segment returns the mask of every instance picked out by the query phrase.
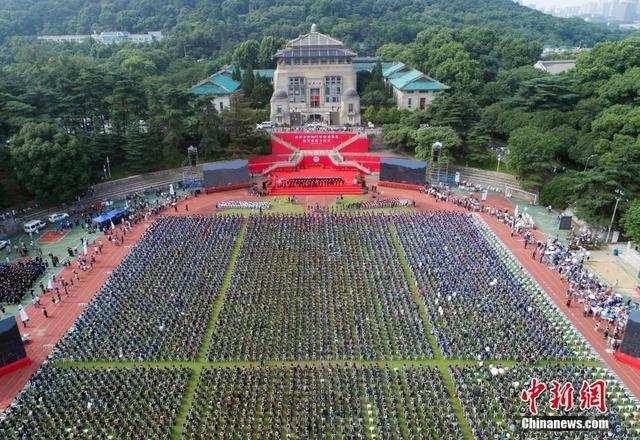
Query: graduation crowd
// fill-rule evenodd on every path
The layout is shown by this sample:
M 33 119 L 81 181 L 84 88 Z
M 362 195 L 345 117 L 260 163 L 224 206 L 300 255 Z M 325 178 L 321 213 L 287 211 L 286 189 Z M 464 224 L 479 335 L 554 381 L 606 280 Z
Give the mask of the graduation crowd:
M 32 285 L 46 270 L 46 265 L 40 257 L 20 260 L 7 264 L 0 264 L 0 303 L 6 303 L 17 304 Z
M 561 334 L 543 312 L 526 287 L 502 261 L 495 248 L 487 240 L 470 215 L 462 213 L 441 212 L 432 214 L 403 215 L 397 223 L 400 238 L 419 288 L 419 292 L 424 300 L 440 346 L 445 356 L 450 358 L 511 359 L 533 362 L 539 359 L 560 359 L 573 358 L 577 355 L 564 342 Z
M 248 218 L 247 232 L 219 318 L 210 353 L 210 360 L 232 359 L 236 360 L 345 359 L 412 359 L 430 357 L 432 353 L 416 305 L 413 300 L 388 231 L 385 216 L 319 213 L 310 215 L 271 215 Z
M 433 354 L 426 334 L 433 333 L 445 358 L 518 360 L 532 364 L 540 360 L 580 359 L 583 353 L 567 342 L 565 329 L 552 319 L 525 276 L 469 214 L 442 212 L 425 214 L 364 215 L 334 214 L 194 217 L 160 217 L 144 234 L 52 353 L 54 360 L 195 360 L 242 223 L 246 221 L 246 232 L 212 338 L 207 357 L 213 361 L 256 361 L 248 367 L 225 365 L 203 369 L 183 431 L 184 439 L 326 439 L 457 439 L 463 437 L 441 374 L 436 368 L 408 366 L 410 360 L 431 358 Z M 60 438 L 169 439 L 191 373 L 182 367 L 95 369 L 53 367 L 45 363 L 7 412 L 0 416 L 0 438 L 15 440 Z M 611 434 L 601 438 L 639 438 L 630 421 L 639 414 L 637 405 L 605 369 L 567 365 L 535 367 L 450 367 L 465 415 L 477 439 L 523 439 L 519 421 L 527 406 L 517 398 L 533 376 L 544 381 L 573 381 L 577 390 L 582 380 L 606 379 Z M 425 329 L 409 287 L 394 242 L 394 226 L 433 327 Z M 396 360 L 393 366 L 362 365 L 370 360 Z M 566 438 L 565 433 L 550 436 L 528 431 L 529 438 Z M 292 361 L 290 366 L 267 366 L 267 362 Z M 569 438 L 593 438 L 593 431 Z M 304 360 L 323 361 L 306 366 Z
M 99 292 L 70 330 L 54 349 L 54 358 L 81 360 L 111 359 L 122 360 L 192 359 L 196 354 L 209 318 L 211 305 L 223 278 L 240 223 L 239 217 L 160 217 L 134 246 L 129 254 L 112 274 Z
M 463 408 L 463 412 L 470 424 L 475 438 L 480 440 L 507 439 L 562 439 L 593 440 L 608 439 L 623 440 L 640 438 L 640 428 L 637 417 L 640 407 L 629 395 L 615 378 L 602 367 L 591 367 L 572 365 L 558 365 L 541 367 L 521 366 L 511 367 L 486 366 L 482 367 L 450 367 L 454 383 Z M 522 391 L 530 389 L 533 377 L 545 385 L 546 389 L 537 399 L 537 417 L 560 416 L 586 417 L 590 419 L 604 419 L 610 422 L 607 430 L 562 431 L 548 432 L 542 431 L 522 430 L 521 421 L 522 416 L 531 417 L 529 402 L 520 398 Z M 584 381 L 591 385 L 598 379 L 604 379 L 606 412 L 601 414 L 597 408 L 580 409 L 581 397 L 580 391 Z M 566 394 L 572 396 L 573 407 L 566 412 L 566 406 L 555 410 L 551 408 L 552 386 L 553 380 L 559 382 L 560 389 L 569 382 L 574 391 Z
M 171 429 L 175 421 L 190 373 L 188 369 L 166 368 L 96 369 L 59 368 L 44 364 L 33 377 L 9 409 L 0 416 L 0 438 L 7 440 L 98 439 L 125 439 L 129 440 L 152 439 L 169 440 Z
M 184 439 L 218 439 L 233 438 L 253 440 L 272 439 L 414 439 L 461 439 L 462 435 L 441 376 L 436 369 L 407 367 L 383 368 L 372 366 L 336 366 L 324 365 L 320 367 L 239 368 L 208 369 L 203 371 L 185 427 Z

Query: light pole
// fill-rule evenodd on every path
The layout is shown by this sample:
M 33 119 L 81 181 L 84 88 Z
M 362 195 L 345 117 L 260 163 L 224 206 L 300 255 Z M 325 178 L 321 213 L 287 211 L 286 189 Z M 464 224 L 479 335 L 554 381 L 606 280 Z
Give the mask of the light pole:
M 591 154 L 586 160 L 584 170 L 584 172 L 586 172 L 588 163 L 590 159 L 597 156 L 597 154 Z
M 106 160 L 106 162 L 108 177 L 111 178 L 110 161 L 109 157 L 107 155 Z
M 614 192 L 619 196 L 616 197 L 616 201 L 608 230 L 605 242 L 608 243 L 609 241 L 611 231 L 614 220 L 617 210 L 619 202 L 622 198 L 624 196 L 624 192 L 620 189 L 616 189 Z
M 438 184 L 439 183 L 440 177 L 440 165 L 439 165 L 441 149 L 442 149 L 442 143 L 439 141 L 437 141 L 432 144 L 432 148 L 431 161 L 432 165 L 437 165 L 437 176 L 436 180 Z M 433 167 L 430 172 L 433 173 Z
M 497 165 L 496 172 L 499 172 L 499 167 L 502 160 L 505 154 L 505 147 L 499 147 L 497 151 Z

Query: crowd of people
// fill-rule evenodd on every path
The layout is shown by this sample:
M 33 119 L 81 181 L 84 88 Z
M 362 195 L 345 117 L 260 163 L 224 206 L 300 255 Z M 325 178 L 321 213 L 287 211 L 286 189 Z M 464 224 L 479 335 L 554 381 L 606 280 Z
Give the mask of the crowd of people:
M 8 264 L 0 264 L 0 303 L 4 303 L 17 304 L 31 287 L 36 280 L 45 272 L 46 266 L 41 257 L 35 257 L 37 258 L 19 260 Z
M 330 366 L 312 367 L 299 366 L 284 368 L 229 368 L 204 370 L 185 427 L 185 438 L 196 439 L 226 438 L 225 433 L 234 438 L 262 440 L 299 439 L 461 439 L 462 434 L 442 379 L 437 370 L 430 368 L 389 368 L 345 366 L 335 367 Z
M 216 204 L 216 209 L 239 209 L 262 210 L 266 210 L 271 209 L 271 203 L 262 201 L 252 201 L 232 200 L 228 200 Z
M 230 437 L 260 439 L 301 438 L 366 438 L 455 439 L 463 437 L 441 375 L 433 368 L 363 366 L 355 361 L 428 359 L 434 356 L 427 335 L 433 334 L 445 358 L 455 359 L 540 361 L 589 358 L 591 351 L 559 314 L 539 298 L 546 297 L 478 220 L 465 213 L 396 214 L 389 216 L 320 213 L 308 215 L 286 215 L 159 218 L 143 235 L 53 352 L 53 360 L 194 360 L 199 352 L 242 223 L 246 221 L 246 231 L 208 349 L 209 361 L 256 361 L 252 366 L 203 369 L 184 428 L 184 438 L 197 439 Z M 54 367 L 45 363 L 0 422 L 0 437 L 12 440 L 56 438 L 169 438 L 189 376 L 188 370 L 177 368 L 90 370 Z M 530 368 L 450 367 L 458 396 L 476 439 L 521 438 L 520 420 L 527 406 L 517 398 L 533 376 L 543 381 L 570 380 L 578 390 L 582 380 L 607 379 L 610 410 L 610 438 L 637 438 L 629 421 L 637 407 L 606 370 L 567 365 Z M 625 321 L 611 317 L 628 307 L 584 271 L 583 263 L 558 243 L 528 243 L 538 259 L 554 267 L 572 283 L 568 295 L 585 306 L 585 313 L 608 320 L 610 337 Z M 174 199 L 152 203 L 138 198 L 130 200 L 131 215 L 108 235 L 118 241 L 136 223 L 166 209 L 179 210 Z M 397 233 L 432 327 L 425 328 L 405 277 L 393 229 Z M 448 194 L 443 197 L 471 211 L 487 210 L 475 198 Z M 515 229 L 520 217 L 497 209 L 490 213 Z M 40 286 L 54 297 L 67 286 L 59 277 L 51 288 Z M 268 361 L 301 361 L 299 366 L 267 366 Z M 77 262 L 91 270 L 91 253 Z M 353 365 L 331 365 L 332 360 L 353 361 Z M 303 366 L 305 360 L 324 361 L 320 364 Z M 592 438 L 579 432 L 575 438 Z
M 430 357 L 432 353 L 416 305 L 413 300 L 388 231 L 385 217 L 376 215 L 314 214 L 310 215 L 275 215 L 252 217 L 248 220 L 246 236 L 233 273 L 231 286 L 225 298 L 209 356 L 211 360 L 365 359 L 413 359 Z
M 129 440 L 152 439 L 171 439 L 171 429 L 175 422 L 190 373 L 187 369 L 168 368 L 94 369 L 58 368 L 45 364 L 33 377 L 0 421 L 0 438 L 8 440 L 95 439 L 125 439 Z
M 479 368 L 475 366 L 450 368 L 462 406 L 463 412 L 470 424 L 474 438 L 481 440 L 506 439 L 552 439 L 569 438 L 579 440 L 606 439 L 635 439 L 640 437 L 639 427 L 630 422 L 637 422 L 638 404 L 633 401 L 617 380 L 600 368 L 570 365 L 556 365 L 543 367 L 521 366 L 506 368 L 495 366 L 486 366 Z M 609 421 L 609 430 L 576 430 L 568 432 L 523 430 L 521 423 L 522 416 L 531 417 L 529 402 L 522 400 L 520 396 L 522 391 L 530 387 L 532 378 L 535 378 L 547 387 L 537 400 L 538 416 L 585 417 L 591 419 L 604 419 Z M 581 398 L 580 393 L 582 382 L 586 381 L 590 384 L 599 379 L 604 380 L 606 384 L 605 402 L 607 406 L 607 412 L 602 414 L 595 408 L 580 410 Z M 554 380 L 562 386 L 568 382 L 573 386 L 573 408 L 566 413 L 564 406 L 556 410 L 551 408 L 550 403 L 552 396 L 551 387 Z
M 343 177 L 296 177 L 294 178 L 278 178 L 276 181 L 276 188 L 311 188 L 333 186 L 341 186 L 345 184 Z
M 161 217 L 149 228 L 114 272 L 75 324 L 54 349 L 53 357 L 86 361 L 100 359 L 123 360 L 194 359 L 210 315 L 210 309 L 225 272 L 241 220 L 234 216 L 220 217 Z
M 471 217 L 463 213 L 442 212 L 433 214 L 403 215 L 397 225 L 399 235 L 418 285 L 420 293 L 424 300 L 440 346 L 445 356 L 453 358 L 502 359 L 514 359 L 531 362 L 541 359 L 564 359 L 577 357 L 575 352 L 563 342 L 563 334 L 559 332 L 541 309 L 523 283 L 532 280 L 519 280 L 501 259 L 493 245 L 489 243 Z
M 410 207 L 415 205 L 414 201 L 409 199 L 391 198 L 375 198 L 377 199 L 368 200 L 360 202 L 352 202 L 347 205 L 347 209 L 359 210 L 364 209 L 396 208 L 397 207 Z
M 593 318 L 595 330 L 602 333 L 609 347 L 615 351 L 620 345 L 627 322 L 630 310 L 637 306 L 630 298 L 625 300 L 621 294 L 616 292 L 612 286 L 608 286 L 594 275 L 585 265 L 585 260 L 589 257 L 586 253 L 571 250 L 554 238 L 544 242 L 531 240 L 532 257 L 555 270 L 570 284 L 566 292 L 566 306 L 571 307 L 578 307 L 582 309 L 584 317 Z
M 445 188 L 431 187 L 426 192 L 441 200 L 451 202 L 472 211 L 488 213 L 511 229 L 511 235 L 521 237 L 524 247 L 530 249 L 532 258 L 558 272 L 569 284 L 566 294 L 566 306 L 583 307 L 585 317 L 593 318 L 595 330 L 601 332 L 610 349 L 614 351 L 620 346 L 630 309 L 636 306 L 630 298 L 626 299 L 597 277 L 584 265 L 590 254 L 581 246 L 597 243 L 599 235 L 593 231 L 585 230 L 573 236 L 566 246 L 556 237 L 550 237 L 545 241 L 537 240 L 532 232 L 534 220 L 525 212 L 518 212 L 517 208 L 513 213 L 508 210 L 494 207 L 488 204 L 484 205 L 474 197 L 454 194 Z

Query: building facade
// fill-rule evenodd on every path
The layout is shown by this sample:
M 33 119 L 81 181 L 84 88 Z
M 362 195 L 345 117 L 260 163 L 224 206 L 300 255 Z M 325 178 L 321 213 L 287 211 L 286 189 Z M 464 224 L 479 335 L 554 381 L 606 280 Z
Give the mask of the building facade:
M 146 44 L 156 41 L 161 41 L 163 38 L 162 32 L 158 31 L 153 31 L 142 34 L 132 34 L 126 31 L 115 31 L 113 32 L 105 32 L 83 35 L 47 35 L 36 37 L 40 40 L 49 41 L 59 43 L 65 42 L 80 43 L 85 41 L 91 39 L 103 44 L 119 44 L 123 43 Z
M 338 40 L 318 32 L 313 24 L 311 32 L 288 42 L 286 46 L 274 55 L 278 66 L 273 75 L 274 92 L 271 101 L 270 109 L 271 121 L 279 125 L 299 126 L 308 123 L 323 123 L 329 125 L 361 125 L 360 99 L 356 90 L 357 83 L 353 60 L 356 54 L 348 49 Z
M 438 94 L 450 88 L 416 69 L 408 68 L 404 63 L 398 62 L 391 65 L 383 69 L 383 77 L 387 85 L 391 88 L 397 109 L 410 110 L 424 110 L 431 104 Z

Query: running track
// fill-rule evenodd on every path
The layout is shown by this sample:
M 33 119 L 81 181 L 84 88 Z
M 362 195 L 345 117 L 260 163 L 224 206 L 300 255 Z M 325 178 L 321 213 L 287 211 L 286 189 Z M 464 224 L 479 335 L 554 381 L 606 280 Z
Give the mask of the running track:
M 152 221 L 133 226 L 132 230 L 125 238 L 123 246 L 116 246 L 108 242 L 104 236 L 100 238 L 104 244 L 103 251 L 91 272 L 80 274 L 80 283 L 75 284 L 68 297 L 63 297 L 62 304 L 52 305 L 50 294 L 41 303 L 46 304 L 49 318 L 44 318 L 41 310 L 30 305 L 25 308 L 30 317 L 29 326 L 26 330 L 21 327 L 21 331 L 31 334 L 32 342 L 26 346 L 27 354 L 33 363 L 29 366 L 0 378 L 0 412 L 8 407 L 32 375 L 48 357 L 54 345 L 67 331 L 73 324 L 85 306 L 95 295 L 111 273 L 124 258 L 132 245 L 139 239 Z M 606 349 L 604 338 L 594 330 L 594 320 L 582 317 L 582 307 L 578 305 L 569 309 L 565 306 L 565 294 L 567 285 L 556 272 L 532 259 L 529 249 L 525 250 L 519 237 L 511 237 L 508 227 L 488 214 L 480 214 L 497 236 L 504 242 L 514 255 L 544 289 L 554 302 L 589 342 L 612 371 L 614 371 L 636 397 L 640 399 L 640 378 L 638 371 L 616 360 Z M 243 190 L 199 196 L 188 200 L 189 212 L 185 210 L 183 201 L 178 207 L 178 211 L 168 210 L 164 215 L 210 214 L 215 211 L 215 204 L 223 200 L 258 200 L 249 195 Z M 386 197 L 413 198 L 419 211 L 450 211 L 467 212 L 462 208 L 447 202 L 436 202 L 433 197 L 410 191 L 391 188 L 385 188 L 380 191 Z M 322 206 L 327 204 L 326 196 L 316 200 L 311 196 L 305 200 L 311 208 L 318 201 Z M 71 276 L 71 269 L 66 268 L 60 273 L 67 281 Z

